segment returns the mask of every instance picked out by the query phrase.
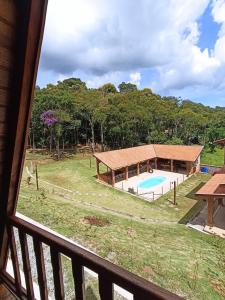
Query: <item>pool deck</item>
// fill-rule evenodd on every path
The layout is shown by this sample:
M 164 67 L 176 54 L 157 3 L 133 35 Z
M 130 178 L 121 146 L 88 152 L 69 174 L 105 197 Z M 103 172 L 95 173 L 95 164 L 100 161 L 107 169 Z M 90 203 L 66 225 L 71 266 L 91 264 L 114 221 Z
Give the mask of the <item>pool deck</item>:
M 119 182 L 115 184 L 115 187 L 125 191 L 128 191 L 129 189 L 133 189 L 136 194 L 141 197 L 149 201 L 153 201 L 157 199 L 164 194 L 170 191 L 173 187 L 173 182 L 176 181 L 178 185 L 188 178 L 186 177 L 188 176 L 178 173 L 170 172 L 159 170 L 155 170 L 154 168 L 153 173 L 149 173 L 145 172 L 137 176 L 132 177 L 127 180 L 124 180 Z M 147 179 L 155 177 L 156 176 L 162 176 L 167 177 L 165 181 L 153 187 L 149 188 L 140 188 L 138 187 L 139 183 Z

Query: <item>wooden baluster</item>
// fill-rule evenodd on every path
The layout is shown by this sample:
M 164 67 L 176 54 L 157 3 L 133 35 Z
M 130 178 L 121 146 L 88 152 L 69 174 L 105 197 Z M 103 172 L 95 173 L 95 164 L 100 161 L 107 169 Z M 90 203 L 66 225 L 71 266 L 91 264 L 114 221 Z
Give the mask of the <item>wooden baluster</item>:
M 40 295 L 42 300 L 47 300 L 48 298 L 48 293 L 46 276 L 44 258 L 42 244 L 35 236 L 33 239 L 34 249 L 36 260 L 37 271 L 38 277 L 38 282 L 40 291 Z
M 25 233 L 21 231 L 19 231 L 19 236 L 21 248 L 23 262 L 23 266 L 26 284 L 27 296 L 28 300 L 33 300 L 34 298 L 33 282 L 32 277 L 30 263 L 28 246 L 27 241 L 27 237 Z
M 61 300 L 65 298 L 64 291 L 64 287 L 62 270 L 61 259 L 60 254 L 56 249 L 51 247 L 50 250 L 51 254 L 51 258 L 53 273 L 54 282 L 55 290 L 55 299 L 57 300 Z
M 99 275 L 99 289 L 100 299 L 103 300 L 113 300 L 114 296 L 113 287 L 112 281 L 110 280 L 103 274 L 104 275 Z
M 73 259 L 72 262 L 72 269 L 74 281 L 74 285 L 75 289 L 76 300 L 84 300 L 85 298 L 85 284 L 84 273 L 84 269 L 83 267 L 78 260 Z
M 9 226 L 7 230 L 8 230 L 9 242 L 11 254 L 12 263 L 14 272 L 15 282 L 15 283 L 17 294 L 20 297 L 22 297 L 21 280 L 19 265 L 18 257 L 17 252 L 15 238 L 13 228 L 12 226 Z

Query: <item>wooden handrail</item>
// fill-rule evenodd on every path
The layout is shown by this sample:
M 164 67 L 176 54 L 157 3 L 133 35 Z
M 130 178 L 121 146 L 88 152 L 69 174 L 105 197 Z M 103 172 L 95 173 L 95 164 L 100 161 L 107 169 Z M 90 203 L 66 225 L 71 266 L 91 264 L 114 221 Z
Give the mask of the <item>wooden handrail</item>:
M 170 300 L 181 299 L 180 297 L 144 279 L 108 261 L 70 242 L 69 241 L 28 222 L 15 216 L 13 216 L 8 218 L 7 223 L 8 232 L 13 232 L 13 228 L 17 228 L 19 233 L 20 239 L 23 243 L 22 247 L 23 249 L 24 257 L 23 261 L 26 263 L 25 272 L 30 268 L 28 259 L 27 258 L 27 245 L 24 236 L 29 235 L 33 238 L 38 274 L 38 280 L 42 299 L 47 299 L 47 287 L 43 255 L 42 242 L 50 247 L 51 259 L 53 270 L 53 275 L 55 286 L 55 295 L 56 299 L 64 299 L 64 292 L 61 262 L 61 255 L 64 255 L 70 258 L 72 262 L 72 267 L 75 286 L 75 292 L 79 300 L 80 299 L 84 299 L 84 283 L 83 268 L 85 267 L 97 273 L 99 280 L 99 292 L 101 300 L 109 299 L 113 299 L 113 284 L 117 285 L 133 294 L 135 300 L 140 299 L 165 299 Z M 18 259 L 13 260 L 14 270 L 18 270 Z M 28 283 L 30 280 L 30 274 L 25 274 Z M 30 289 L 27 293 L 28 295 L 32 295 L 32 290 Z M 10 236 L 13 242 L 14 237 L 12 233 Z M 15 249 L 15 244 L 11 242 L 11 244 Z M 18 284 L 17 279 L 15 284 Z

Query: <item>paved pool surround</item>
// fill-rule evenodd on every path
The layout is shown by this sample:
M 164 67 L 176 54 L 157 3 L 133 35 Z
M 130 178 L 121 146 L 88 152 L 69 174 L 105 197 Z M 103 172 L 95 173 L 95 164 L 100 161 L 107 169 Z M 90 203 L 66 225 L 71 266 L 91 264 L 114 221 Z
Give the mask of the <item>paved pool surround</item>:
M 173 182 L 176 181 L 177 185 L 178 185 L 184 181 L 188 178 L 187 176 L 179 173 L 163 171 L 161 170 L 155 170 L 154 168 L 153 173 L 149 173 L 145 172 L 140 174 L 139 176 L 135 176 L 128 179 L 129 180 L 124 180 L 117 183 L 115 185 L 116 188 L 123 190 L 128 192 L 131 189 L 139 196 L 149 201 L 154 201 L 158 199 L 159 197 L 168 192 L 173 188 Z M 142 188 L 142 182 L 152 178 L 154 180 L 155 177 L 165 177 L 165 180 L 158 184 L 148 188 L 144 185 L 146 187 Z

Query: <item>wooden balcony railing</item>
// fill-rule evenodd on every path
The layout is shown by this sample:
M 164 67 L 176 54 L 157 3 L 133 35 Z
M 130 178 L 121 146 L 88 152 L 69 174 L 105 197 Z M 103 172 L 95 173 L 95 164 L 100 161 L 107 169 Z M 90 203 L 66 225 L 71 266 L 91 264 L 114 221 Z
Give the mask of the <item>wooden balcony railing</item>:
M 85 291 L 84 266 L 98 274 L 98 287 L 101 300 L 110 300 L 114 299 L 114 285 L 121 287 L 132 294 L 134 299 L 165 299 L 173 300 L 181 298 L 169 292 L 142 278 L 137 276 L 110 262 L 76 245 L 68 240 L 54 234 L 23 219 L 16 216 L 8 218 L 7 225 L 7 230 L 9 238 L 9 246 L 14 274 L 12 277 L 6 270 L 1 274 L 1 278 L 15 294 L 21 298 L 35 299 L 33 280 L 31 272 L 31 264 L 28 243 L 28 237 L 33 239 L 33 244 L 39 289 L 40 289 L 40 299 L 49 299 L 48 290 L 48 279 L 46 273 L 46 268 L 43 250 L 43 244 L 49 246 L 51 259 L 52 270 L 54 282 L 54 289 L 55 299 L 60 300 L 65 298 L 62 264 L 61 259 L 62 255 L 71 259 L 71 265 L 74 283 L 74 295 L 77 300 L 81 300 L 85 299 Z M 18 249 L 18 243 L 15 236 L 15 231 L 18 233 L 19 243 L 22 259 L 22 268 L 24 273 L 26 289 L 21 283 L 21 276 Z

